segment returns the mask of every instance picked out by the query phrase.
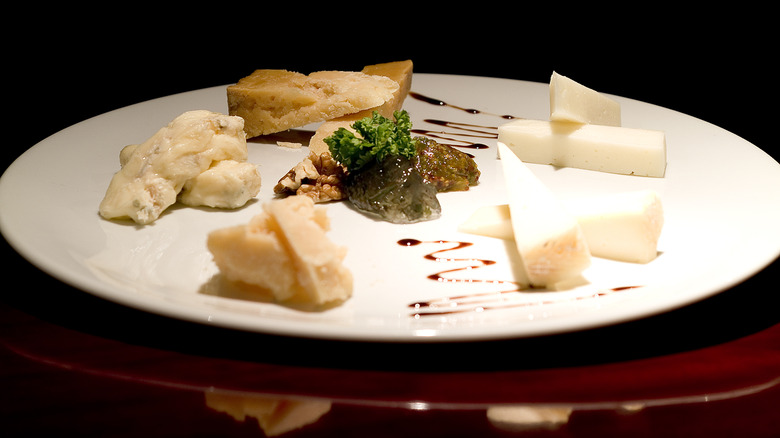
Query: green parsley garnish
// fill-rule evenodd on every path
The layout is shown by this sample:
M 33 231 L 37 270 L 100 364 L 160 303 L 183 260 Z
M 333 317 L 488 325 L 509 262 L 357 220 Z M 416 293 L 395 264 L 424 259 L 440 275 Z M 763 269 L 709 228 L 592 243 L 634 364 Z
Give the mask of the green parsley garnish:
M 328 145 L 332 157 L 346 167 L 348 172 L 355 172 L 374 160 L 381 161 L 390 156 L 399 155 L 411 159 L 416 155 L 416 148 L 411 136 L 411 121 L 407 112 L 403 110 L 394 112 L 395 121 L 387 118 L 374 111 L 371 117 L 366 117 L 355 122 L 352 127 L 358 133 L 359 137 L 347 129 L 341 127 L 323 141 Z

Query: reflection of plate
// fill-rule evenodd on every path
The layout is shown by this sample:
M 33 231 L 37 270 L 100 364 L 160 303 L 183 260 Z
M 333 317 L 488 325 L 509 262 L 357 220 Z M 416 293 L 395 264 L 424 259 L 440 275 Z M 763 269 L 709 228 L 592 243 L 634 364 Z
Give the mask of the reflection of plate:
M 532 170 L 562 197 L 649 188 L 662 194 L 667 220 L 659 246 L 661 256 L 646 266 L 596 259 L 585 275 L 589 283 L 566 291 L 504 294 L 497 300 L 504 284 L 439 282 L 428 279 L 429 274 L 470 265 L 468 261 L 435 262 L 424 259 L 424 254 L 450 247 L 437 241 L 469 241 L 475 245 L 445 254 L 454 258 L 492 259 L 497 263 L 475 270 L 453 272 L 448 278 L 512 280 L 511 253 L 502 241 L 457 233 L 455 228 L 479 206 L 504 202 L 503 180 L 495 153 L 495 127 L 507 120 L 500 115 L 546 119 L 548 110 L 547 85 L 502 79 L 416 74 L 412 91 L 444 103 L 440 104 L 412 96 L 404 103 L 417 129 L 447 138 L 438 140 L 453 145 L 484 143 L 488 148 L 470 149 L 482 171 L 481 184 L 467 192 L 440 194 L 443 216 L 437 220 L 407 226 L 373 221 L 342 204 L 327 205 L 332 222 L 331 239 L 350 248 L 346 261 L 355 276 L 355 294 L 345 305 L 322 312 L 310 313 L 213 292 L 215 269 L 204 243 L 209 230 L 248 221 L 272 195 L 273 184 L 306 154 L 306 149 L 292 150 L 250 140 L 250 161 L 258 163 L 264 184 L 257 202 L 235 212 L 173 207 L 154 224 L 143 228 L 101 220 L 95 211 L 117 166 L 120 147 L 142 141 L 179 114 L 198 107 L 226 113 L 224 86 L 165 97 L 116 110 L 67 128 L 25 152 L 6 172 L 0 182 L 0 224 L 7 240 L 36 266 L 62 280 L 98 296 L 155 313 L 209 324 L 272 333 L 341 339 L 384 340 L 466 340 L 540 335 L 608 324 L 662 312 L 710 296 L 754 274 L 777 257 L 780 250 L 780 169 L 775 161 L 754 146 L 716 126 L 666 109 L 620 97 L 624 125 L 666 131 L 669 162 L 665 179 L 645 178 L 531 165 Z M 418 317 L 410 304 L 457 296 L 478 297 L 477 304 L 458 302 L 460 311 Z M 413 246 L 398 245 L 403 238 L 431 242 Z M 617 291 L 622 286 L 645 286 Z

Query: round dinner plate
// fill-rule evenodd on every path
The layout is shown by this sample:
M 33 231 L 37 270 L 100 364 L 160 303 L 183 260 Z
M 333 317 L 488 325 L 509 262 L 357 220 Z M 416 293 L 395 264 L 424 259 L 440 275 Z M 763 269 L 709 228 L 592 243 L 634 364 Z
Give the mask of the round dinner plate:
M 342 305 L 319 311 L 306 311 L 271 302 L 264 295 L 225 286 L 205 244 L 209 231 L 246 222 L 274 198 L 273 185 L 308 153 L 307 148 L 278 147 L 274 139 L 304 139 L 317 128 L 313 124 L 276 137 L 248 141 L 249 161 L 257 164 L 264 183 L 256 199 L 237 211 L 172 206 L 152 226 L 104 220 L 96 213 L 112 175 L 119 169 L 119 152 L 125 145 L 143 142 L 180 113 L 198 108 L 227 113 L 225 86 L 213 87 L 142 102 L 91 118 L 54 134 L 22 154 L 0 178 L 0 229 L 11 246 L 38 268 L 71 285 L 102 298 L 156 314 L 218 326 L 265 333 L 342 340 L 387 341 L 468 341 L 544 335 L 614 324 L 672 310 L 714 295 L 752 276 L 778 257 L 780 246 L 780 164 L 747 141 L 717 126 L 672 110 L 619 96 L 611 96 L 621 104 L 623 126 L 664 131 L 666 136 L 668 165 L 664 178 L 649 178 L 531 164 L 527 165 L 560 198 L 649 189 L 661 194 L 665 220 L 656 259 L 644 265 L 595 258 L 580 282 L 555 291 L 528 290 L 506 293 L 506 281 L 514 281 L 517 256 L 511 242 L 458 232 L 458 226 L 479 207 L 507 203 L 503 175 L 496 154 L 497 127 L 512 117 L 546 119 L 549 115 L 548 84 L 493 78 L 415 73 L 411 93 L 404 103 L 417 133 L 472 153 L 481 171 L 480 184 L 465 192 L 439 193 L 442 217 L 431 221 L 402 225 L 377 221 L 350 208 L 345 202 L 321 204 L 330 219 L 329 239 L 348 249 L 344 262 L 354 276 L 354 295 Z M 435 252 L 444 258 L 435 262 L 424 256 Z M 422 243 L 415 245 L 399 244 L 409 238 Z M 444 281 L 429 278 L 441 272 Z

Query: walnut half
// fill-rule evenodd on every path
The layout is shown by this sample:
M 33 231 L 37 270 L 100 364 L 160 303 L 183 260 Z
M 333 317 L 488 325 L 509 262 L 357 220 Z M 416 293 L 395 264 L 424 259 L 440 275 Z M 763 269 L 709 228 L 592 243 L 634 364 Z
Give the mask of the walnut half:
M 328 153 L 317 154 L 311 153 L 294 167 L 283 177 L 279 181 L 274 188 L 275 193 L 282 196 L 297 195 L 303 195 L 312 198 L 315 203 L 320 203 L 345 199 L 346 195 L 343 189 L 343 181 L 346 176 L 344 168 Z

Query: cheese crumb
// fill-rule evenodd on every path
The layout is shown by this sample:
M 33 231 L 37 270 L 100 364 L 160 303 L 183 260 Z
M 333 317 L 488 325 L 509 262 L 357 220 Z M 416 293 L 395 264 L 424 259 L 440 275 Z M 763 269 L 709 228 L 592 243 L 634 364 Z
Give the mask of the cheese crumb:
M 290 149 L 300 149 L 303 145 L 302 143 L 298 142 L 291 142 L 277 141 L 277 146 Z

